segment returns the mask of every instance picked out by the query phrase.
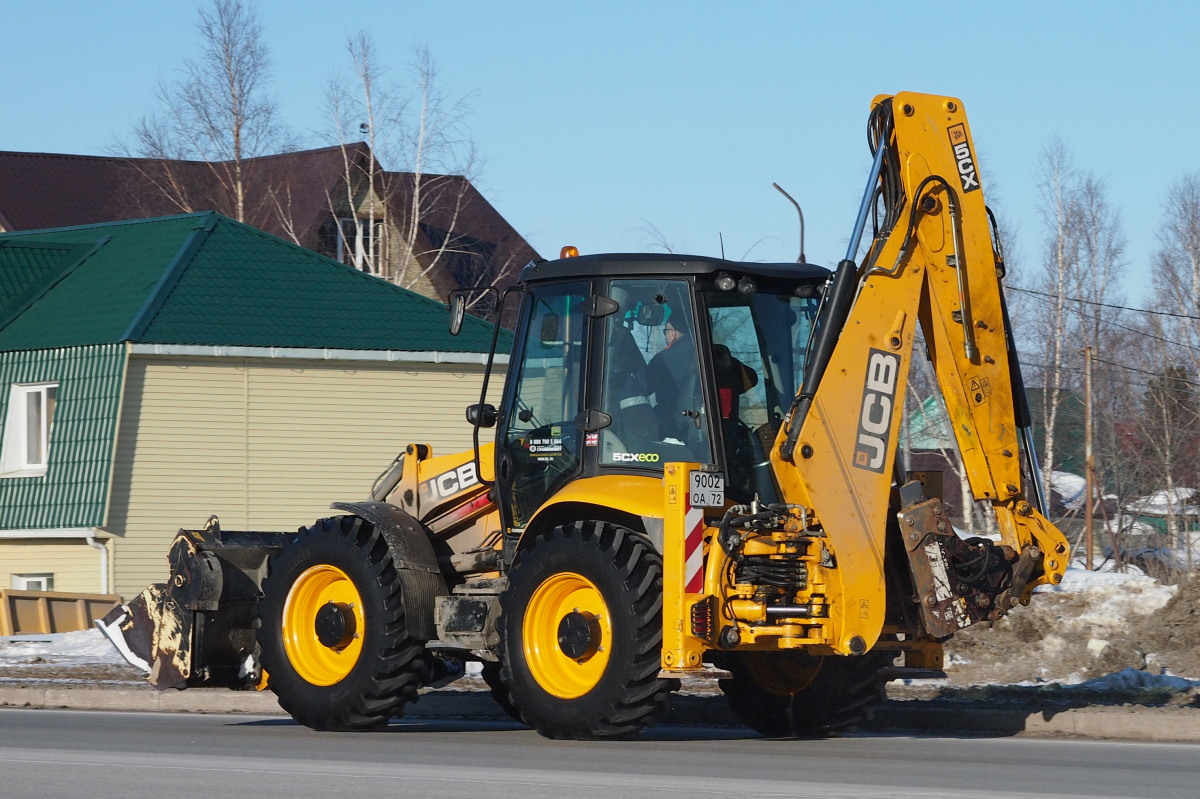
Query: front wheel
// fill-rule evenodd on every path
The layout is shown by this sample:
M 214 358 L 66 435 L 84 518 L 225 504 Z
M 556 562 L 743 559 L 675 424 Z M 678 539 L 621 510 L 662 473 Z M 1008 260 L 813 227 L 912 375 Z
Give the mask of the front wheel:
M 416 699 L 418 688 L 429 678 L 429 661 L 423 643 L 407 635 L 399 580 L 386 542 L 371 524 L 356 516 L 341 516 L 323 520 L 303 530 L 271 561 L 259 607 L 259 642 L 269 685 L 283 707 L 297 721 L 316 730 L 372 729 L 386 724 L 391 716 L 400 714 L 403 704 Z
M 521 719 L 546 737 L 576 739 L 633 737 L 663 710 L 675 682 L 657 679 L 661 659 L 662 560 L 647 538 L 619 526 L 591 520 L 564 525 L 538 537 L 518 555 L 501 598 L 500 643 L 501 678 L 509 691 L 509 700 Z

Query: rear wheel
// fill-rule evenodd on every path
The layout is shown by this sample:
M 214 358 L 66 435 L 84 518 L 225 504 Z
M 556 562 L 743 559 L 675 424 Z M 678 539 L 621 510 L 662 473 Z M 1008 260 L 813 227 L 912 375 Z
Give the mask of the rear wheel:
M 489 661 L 482 664 L 481 676 L 488 688 L 491 696 L 507 715 L 517 721 L 521 721 L 520 713 L 512 703 L 508 687 L 503 681 L 500 663 Z
M 539 537 L 519 554 L 509 576 L 509 586 L 501 596 L 500 640 L 501 682 L 508 687 L 509 700 L 521 719 L 546 737 L 579 739 L 631 737 L 653 722 L 658 712 L 666 709 L 668 695 L 677 683 L 658 679 L 662 633 L 661 626 L 662 560 L 647 538 L 621 527 L 592 520 L 563 525 Z
M 260 626 L 258 636 L 270 688 L 279 698 L 281 706 L 299 722 L 318 730 L 369 729 L 385 725 L 390 717 L 402 713 L 402 704 L 416 699 L 418 687 L 429 677 L 429 663 L 423 644 L 407 635 L 399 580 L 387 544 L 369 523 L 354 515 L 325 519 L 303 530 L 271 561 L 259 607 Z
M 885 679 L 879 674 L 893 659 L 893 653 L 874 652 L 858 657 L 827 656 L 819 657 L 800 652 L 747 652 L 728 655 L 720 661 L 734 676 L 719 681 L 730 708 L 748 727 L 769 738 L 814 738 L 825 737 L 870 719 L 873 706 L 883 699 Z

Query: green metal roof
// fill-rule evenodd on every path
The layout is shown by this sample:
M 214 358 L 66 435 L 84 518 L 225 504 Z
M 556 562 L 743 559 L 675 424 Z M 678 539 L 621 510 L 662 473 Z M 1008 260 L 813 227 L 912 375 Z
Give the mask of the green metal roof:
M 0 351 L 33 350 L 123 342 L 162 344 L 413 351 L 486 352 L 492 327 L 469 316 L 459 337 L 448 335 L 445 305 L 212 212 L 87 226 L 0 234 Z
M 10 240 L 0 242 L 0 313 L 4 313 L 4 318 L 0 318 L 0 326 L 33 301 L 79 260 L 90 247 L 82 244 L 65 244 L 59 245 L 34 242 L 23 243 Z
M 0 529 L 69 528 L 97 527 L 104 523 L 112 454 L 125 362 L 124 346 L 120 344 L 103 345 L 23 352 L 0 352 L 0 423 L 5 419 L 12 384 L 54 381 L 58 383 L 58 400 L 54 416 L 49 463 L 44 477 L 0 477 Z

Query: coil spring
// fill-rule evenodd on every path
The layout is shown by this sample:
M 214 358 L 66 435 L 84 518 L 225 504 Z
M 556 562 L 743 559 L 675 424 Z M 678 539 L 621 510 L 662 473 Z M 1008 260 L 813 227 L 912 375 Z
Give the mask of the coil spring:
M 790 591 L 798 591 L 806 588 L 808 576 L 806 564 L 798 558 L 779 559 L 761 555 L 759 556 L 747 556 L 738 564 L 736 572 L 737 582 L 754 585 L 784 589 Z

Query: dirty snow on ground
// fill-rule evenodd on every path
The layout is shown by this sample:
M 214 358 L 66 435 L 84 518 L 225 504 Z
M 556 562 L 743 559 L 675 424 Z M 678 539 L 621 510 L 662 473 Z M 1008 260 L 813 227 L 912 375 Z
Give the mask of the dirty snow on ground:
M 1200 576 L 1167 586 L 1143 574 L 1085 570 L 1074 563 L 1059 586 L 1039 588 L 1028 607 L 1018 607 L 994 624 L 977 625 L 956 635 L 947 645 L 949 679 L 957 685 L 999 685 L 1060 684 L 1103 690 L 1158 687 L 1179 690 L 1200 685 L 1200 635 L 1196 596 L 1200 586 Z
M 6 666 L 45 664 L 104 664 L 121 665 L 125 662 L 110 642 L 96 629 L 56 634 L 0 637 L 0 676 Z
M 1136 572 L 1123 574 L 1100 570 L 1089 571 L 1074 562 L 1064 575 L 1060 585 L 1040 587 L 1039 593 L 1071 593 L 1080 601 L 1083 611 L 1074 621 L 1079 624 L 1102 628 L 1121 629 L 1131 617 L 1151 614 L 1163 608 L 1177 591 L 1179 586 L 1169 586 Z

